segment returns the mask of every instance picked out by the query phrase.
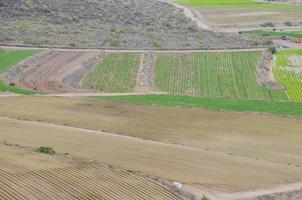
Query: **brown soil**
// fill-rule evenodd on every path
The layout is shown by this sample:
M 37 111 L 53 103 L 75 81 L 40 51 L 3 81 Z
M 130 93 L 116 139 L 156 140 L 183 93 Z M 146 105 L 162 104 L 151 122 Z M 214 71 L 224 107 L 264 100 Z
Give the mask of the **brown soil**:
M 40 54 L 35 57 L 22 63 L 11 69 L 6 73 L 6 79 L 11 83 L 15 83 L 19 87 L 27 89 L 31 89 L 38 90 L 45 92 L 59 93 L 70 92 L 76 92 L 76 89 L 64 83 L 64 78 L 83 67 L 89 60 L 94 59 L 99 56 L 99 52 L 91 52 L 69 51 L 55 51 L 49 50 Z
M 11 200 L 44 200 L 48 199 L 57 200 L 84 200 L 82 199 L 90 200 L 105 199 L 128 200 L 139 199 L 152 200 L 156 199 L 167 200 L 180 200 L 181 198 L 170 191 L 153 180 L 149 178 L 125 171 L 106 166 L 94 161 L 90 161 L 80 158 L 74 158 L 70 156 L 51 156 L 35 153 L 31 150 L 24 147 L 17 147 L 14 145 L 6 145 L 0 144 L 0 199 Z
M 155 57 L 154 53 L 142 53 L 141 55 L 139 68 L 137 76 L 136 85 L 134 91 L 140 93 L 145 93 L 152 92 L 156 91 L 155 86 L 154 80 L 155 66 Z
M 256 67 L 257 67 L 257 81 L 259 84 L 271 89 L 279 89 L 277 90 L 283 89 L 283 86 L 276 82 L 273 73 L 273 67 L 274 55 L 272 54 L 268 51 L 263 51 L 261 60 L 258 63 Z

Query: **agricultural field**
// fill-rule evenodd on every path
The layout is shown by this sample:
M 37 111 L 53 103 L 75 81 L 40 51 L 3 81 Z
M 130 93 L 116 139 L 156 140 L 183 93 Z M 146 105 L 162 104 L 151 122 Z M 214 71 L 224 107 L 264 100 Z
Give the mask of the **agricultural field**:
M 201 13 L 205 18 L 208 23 L 215 28 L 228 31 L 233 29 L 248 28 L 248 29 L 263 26 L 268 23 L 271 23 L 277 26 L 287 26 L 283 24 L 290 21 L 294 25 L 300 26 L 302 21 L 301 22 L 302 12 L 301 14 L 302 5 L 267 3 L 254 0 L 212 0 L 214 1 L 207 0 L 203 1 L 197 0 L 176 0 L 177 3 L 193 8 Z
M 262 30 L 258 29 L 260 30 L 244 31 L 245 34 L 247 34 L 260 36 L 269 37 L 279 37 L 286 36 L 295 39 L 295 38 L 299 38 L 302 39 L 302 30 L 292 31 L 272 31 Z
M 302 50 L 291 50 L 289 51 L 281 51 L 277 53 L 277 57 L 274 66 L 274 74 L 278 82 L 285 86 L 289 97 L 291 101 L 300 102 L 302 102 Z
M 136 82 L 137 74 L 140 62 L 140 55 L 135 53 L 114 53 L 106 56 L 98 66 L 87 75 L 83 83 L 83 86 L 88 89 L 92 89 L 97 90 L 103 92 L 133 92 Z
M 274 101 L 288 101 L 285 91 L 269 89 L 258 84 L 256 78 L 256 66 L 261 57 L 261 51 L 253 51 L 251 52 L 235 52 L 203 53 L 181 54 L 161 54 L 157 56 L 156 67 L 155 84 L 161 91 L 176 95 L 187 95 L 204 97 L 209 98 L 220 98 L 243 99 L 253 100 Z
M 204 150 L 176 145 L 165 144 L 141 140 L 129 137 L 122 137 L 100 132 L 95 132 L 87 130 L 64 127 L 36 122 L 22 121 L 0 118 L 1 131 L 0 129 L 1 138 L 9 143 L 16 144 L 30 148 L 34 148 L 42 144 L 47 144 L 53 147 L 57 152 L 68 153 L 73 156 L 87 159 L 106 164 L 110 164 L 123 170 L 137 171 L 154 177 L 171 180 L 180 181 L 184 184 L 194 185 L 196 187 L 204 187 L 214 189 L 223 192 L 243 191 L 269 187 L 278 184 L 285 184 L 293 181 L 297 181 L 302 178 L 301 167 L 297 166 L 263 160 L 250 157 L 243 157 L 230 154 Z M 249 181 L 242 185 L 242 179 Z M 292 148 L 293 152 L 299 153 Z
M 69 199 L 76 199 L 80 200 L 87 199 L 108 199 L 125 200 L 142 199 L 151 200 L 155 199 L 168 200 L 181 200 L 181 198 L 174 194 L 164 187 L 149 178 L 141 176 L 125 171 L 111 168 L 100 164 L 96 162 L 90 162 L 77 159 L 70 157 L 58 156 L 54 157 L 31 152 L 29 149 L 17 147 L 13 145 L 6 145 L 0 144 L 0 198 L 7 200 L 22 200 Z
M 165 143 L 184 145 L 201 149 L 209 149 L 221 153 L 225 152 L 232 153 L 239 156 L 257 158 L 265 160 L 302 165 L 302 159 L 298 156 L 301 147 L 300 142 L 300 133 L 302 126 L 301 119 L 301 105 L 294 105 L 292 110 L 296 109 L 298 119 L 288 118 L 271 115 L 256 114 L 257 110 L 246 110 L 252 113 L 222 112 L 205 110 L 198 108 L 180 108 L 182 107 L 167 108 L 158 106 L 136 105 L 121 103 L 114 103 L 97 99 L 85 99 L 79 100 L 59 98 L 41 97 L 11 97 L 9 98 L 0 98 L 0 116 L 6 116 L 12 118 L 45 122 L 102 131 Z M 287 105 L 277 104 L 272 104 L 270 109 L 274 106 L 286 109 Z M 265 104 L 258 107 L 265 107 Z M 263 112 L 263 110 L 258 110 L 258 112 Z M 285 145 L 275 145 L 279 143 Z
M 27 58 L 34 55 L 34 54 L 38 52 L 34 50 L 21 50 L 17 51 L 0 51 L 0 77 L 1 75 L 0 84 L 0 93 L 3 92 L 8 92 L 24 94 L 32 94 L 36 93 L 34 91 L 26 90 L 19 89 L 13 86 L 9 86 L 3 79 L 3 73 L 7 71 L 9 68 Z
M 77 85 L 81 85 L 81 82 L 86 73 L 98 63 L 100 52 L 68 51 L 60 51 L 46 50 L 28 59 L 25 63 L 21 63 L 9 69 L 5 74 L 5 78 L 7 82 L 15 84 L 17 87 L 25 89 L 34 90 L 45 92 L 57 93 L 68 92 L 77 92 Z

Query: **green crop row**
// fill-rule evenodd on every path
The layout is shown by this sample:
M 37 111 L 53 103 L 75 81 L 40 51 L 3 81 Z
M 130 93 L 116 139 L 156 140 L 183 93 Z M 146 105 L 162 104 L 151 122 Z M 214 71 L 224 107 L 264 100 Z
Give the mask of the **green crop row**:
M 226 52 L 183 54 L 162 54 L 157 56 L 155 81 L 156 85 L 161 91 L 176 95 L 183 95 L 198 96 L 208 98 L 225 98 L 236 99 L 259 100 L 272 101 L 270 100 L 283 101 L 287 101 L 288 99 L 284 90 L 272 90 L 258 84 L 256 78 L 256 65 L 261 57 L 261 51 L 253 51 L 251 52 Z
M 139 54 L 125 53 L 114 53 L 106 56 L 100 64 L 93 70 L 88 74 L 84 81 L 83 86 L 88 89 L 93 89 L 104 92 L 132 92 L 135 86 L 138 68 L 139 66 Z
M 286 90 L 291 101 L 298 102 L 302 102 L 302 50 L 292 50 L 288 51 L 281 51 L 277 53 L 277 57 L 276 61 L 274 65 L 274 77 L 275 75 L 277 81 L 284 86 L 285 86 Z

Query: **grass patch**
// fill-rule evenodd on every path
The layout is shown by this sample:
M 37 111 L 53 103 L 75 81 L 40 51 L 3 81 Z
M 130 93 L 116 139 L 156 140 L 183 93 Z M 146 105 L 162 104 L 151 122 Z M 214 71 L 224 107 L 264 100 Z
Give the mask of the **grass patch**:
M 33 55 L 39 51 L 35 50 L 18 50 L 16 51 L 0 51 L 0 75 L 10 68 L 11 67 L 25 59 Z M 37 92 L 29 90 L 20 89 L 13 86 L 8 86 L 4 81 L 0 80 L 0 92 L 5 92 L 16 93 L 20 94 L 29 95 L 36 94 Z
M 2 73 L 9 69 L 12 66 L 29 57 L 37 53 L 37 50 L 22 50 L 20 51 L 0 51 L 0 73 Z
M 175 96 L 155 95 L 147 95 L 145 96 L 125 96 L 105 97 L 101 97 L 101 99 L 118 102 L 124 103 L 128 103 L 146 105 L 152 105 L 167 106 L 176 107 L 174 106 L 189 107 L 204 108 L 214 110 L 234 111 L 239 112 L 256 112 L 265 113 L 284 116 L 291 116 L 302 117 L 302 103 L 279 102 L 275 102 L 267 101 L 269 102 L 258 101 L 238 100 L 216 99 L 208 99 L 196 97 Z
M 28 90 L 21 89 L 14 86 L 9 86 L 5 84 L 1 79 L 0 81 L 0 93 L 2 92 L 6 92 L 19 94 L 28 95 L 33 95 L 38 93 L 36 91 Z
M 278 37 L 286 36 L 294 38 L 301 38 L 302 40 L 302 30 L 296 31 L 273 31 L 257 30 L 253 30 L 251 31 L 247 31 L 243 32 L 246 34 L 255 35 L 261 36 Z

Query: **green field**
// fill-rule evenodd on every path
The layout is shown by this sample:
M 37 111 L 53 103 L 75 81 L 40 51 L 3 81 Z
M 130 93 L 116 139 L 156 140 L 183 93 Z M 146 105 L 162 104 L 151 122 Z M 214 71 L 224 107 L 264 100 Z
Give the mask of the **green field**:
M 302 50 L 291 50 L 289 51 L 281 51 L 277 53 L 277 59 L 274 65 L 274 77 L 275 75 L 277 81 L 286 87 L 287 92 L 289 97 L 291 101 L 298 102 L 302 102 Z
M 7 70 L 14 65 L 27 58 L 35 54 L 38 51 L 32 50 L 23 50 L 19 51 L 0 51 L 0 74 L 4 73 Z M 4 83 L 4 81 L 0 80 L 0 92 L 7 92 L 23 94 L 32 94 L 36 93 L 36 92 L 28 90 L 19 89 L 15 87 L 9 86 Z
M 282 102 L 275 102 L 255 101 L 243 100 L 213 99 L 209 99 L 196 97 L 176 96 L 154 95 L 149 95 L 145 96 L 126 96 L 104 97 L 100 98 L 110 101 L 135 104 L 164 106 L 175 107 L 179 106 L 187 108 L 188 107 L 204 108 L 212 110 L 234 111 L 239 112 L 256 112 L 265 113 L 284 116 L 291 116 L 302 117 L 302 103 Z
M 268 23 L 272 23 L 277 26 L 283 26 L 285 22 L 291 22 L 297 24 L 301 23 L 302 11 L 302 5 L 285 4 L 271 3 L 267 3 L 261 2 L 254 0 L 176 0 L 177 3 L 181 4 L 190 8 L 193 8 L 201 14 L 211 25 L 213 27 L 225 29 L 227 30 L 235 28 L 235 29 L 255 27 L 256 25 L 259 27 Z
M 135 86 L 137 73 L 139 65 L 139 54 L 125 53 L 114 53 L 106 56 L 100 64 L 93 70 L 88 74 L 84 81 L 83 86 L 88 89 L 95 89 L 99 91 L 106 92 L 132 92 Z
M 224 98 L 237 99 L 273 101 L 287 101 L 288 99 L 285 92 L 282 90 L 271 90 L 259 85 L 256 79 L 256 65 L 261 57 L 261 51 L 253 51 L 251 52 L 227 52 L 180 54 L 161 54 L 157 56 L 155 75 L 155 81 L 156 87 L 160 89 L 160 91 L 175 95 L 183 95 L 198 96 L 208 98 Z
M 279 37 L 286 36 L 294 38 L 301 38 L 302 40 L 302 30 L 294 31 L 273 31 L 257 30 L 253 30 L 251 31 L 245 31 L 244 33 L 246 34 L 262 36 L 268 36 Z
M 214 5 L 235 5 L 252 4 L 259 4 L 259 2 L 256 2 L 252 0 L 178 0 L 176 1 L 177 3 L 193 5 L 197 6 Z

